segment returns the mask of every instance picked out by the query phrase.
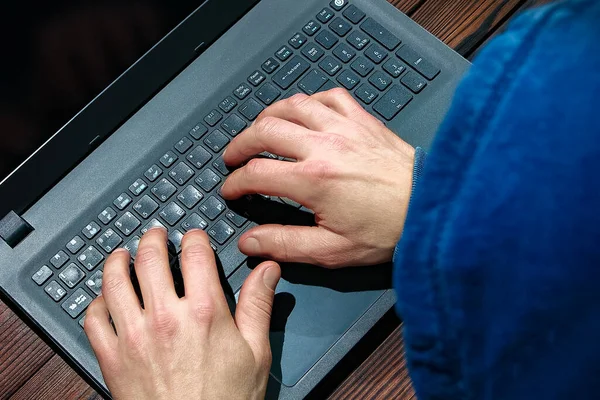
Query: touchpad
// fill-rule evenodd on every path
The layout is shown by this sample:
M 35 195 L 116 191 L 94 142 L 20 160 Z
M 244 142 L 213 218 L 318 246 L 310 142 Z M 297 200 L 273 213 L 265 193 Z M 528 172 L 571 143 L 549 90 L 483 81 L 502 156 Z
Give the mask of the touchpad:
M 294 386 L 387 289 L 391 287 L 391 266 L 378 266 L 332 270 L 328 270 L 318 267 L 302 265 L 282 265 L 282 279 L 278 286 L 274 306 L 270 337 L 273 357 L 271 374 L 285 386 Z

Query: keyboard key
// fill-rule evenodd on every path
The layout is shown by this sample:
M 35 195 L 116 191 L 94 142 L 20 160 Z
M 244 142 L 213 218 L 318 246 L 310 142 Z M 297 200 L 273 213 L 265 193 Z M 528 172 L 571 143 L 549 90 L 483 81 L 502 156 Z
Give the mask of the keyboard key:
M 81 250 L 85 245 L 85 243 L 83 239 L 79 236 L 76 236 L 68 242 L 66 246 L 67 249 L 73 254 L 75 254 Z
M 147 225 L 146 225 L 141 229 L 141 233 L 144 234 L 151 229 L 156 228 L 164 228 L 165 230 L 167 229 L 158 219 L 154 218 L 150 220 Z
M 189 133 L 194 139 L 199 140 L 203 135 L 207 133 L 208 129 L 202 124 L 199 123 L 192 128 Z
M 157 203 L 147 195 L 146 195 L 140 199 L 133 207 L 133 208 L 142 218 L 146 219 L 150 217 L 159 207 Z
M 92 297 L 83 290 L 84 289 L 79 288 L 62 304 L 62 308 L 73 318 L 77 318 L 89 305 L 92 301 Z
M 213 127 L 223 118 L 222 114 L 217 111 L 218 110 L 212 110 L 209 114 L 204 117 L 204 121 L 210 126 Z
M 221 178 L 214 172 L 210 169 L 204 169 L 200 174 L 195 181 L 205 192 L 209 192 L 217 186 L 221 182 Z
M 233 241 L 225 246 L 219 253 L 219 258 L 221 262 L 223 267 L 223 271 L 226 277 L 228 277 L 233 273 L 246 261 L 248 257 L 239 250 L 237 242 Z
M 334 14 L 334 12 L 328 8 L 323 8 L 316 17 L 321 23 L 326 23 L 333 18 Z
M 245 121 L 240 117 L 234 113 L 227 118 L 221 125 L 221 128 L 229 134 L 234 137 L 245 129 L 247 125 Z
M 214 196 L 210 196 L 199 208 L 202 213 L 207 216 L 211 220 L 215 220 L 225 209 L 225 205 Z
M 169 198 L 175 194 L 177 190 L 176 186 L 171 183 L 168 179 L 162 178 L 150 191 L 162 202 L 166 202 Z
M 75 263 L 71 263 L 68 267 L 63 270 L 59 275 L 60 279 L 70 288 L 74 288 L 85 276 L 85 273 L 78 268 Z
M 368 60 L 363 57 L 359 57 L 351 64 L 351 68 L 360 75 L 360 76 L 365 77 L 374 69 L 374 64 L 372 63 Z
M 400 62 L 392 58 L 391 58 L 383 65 L 383 69 L 394 78 L 397 78 L 405 71 L 406 67 Z
M 65 289 L 60 286 L 57 282 L 53 280 L 44 289 L 47 294 L 56 302 L 60 301 L 66 294 L 67 293 Z
M 175 149 L 181 154 L 183 154 L 189 150 L 193 145 L 192 141 L 186 137 L 185 137 L 181 139 L 175 144 Z M 154 180 L 158 177 L 156 176 L 155 178 L 154 176 Z
M 361 29 L 389 50 L 393 50 L 402 42 L 385 28 L 381 25 L 371 18 L 368 18 L 360 25 Z
M 184 162 L 181 162 L 176 166 L 169 172 L 169 176 L 177 183 L 182 186 L 190 180 L 194 175 L 194 170 Z M 206 138 L 205 141 L 206 143 Z
M 208 222 L 201 217 L 196 213 L 192 213 L 182 224 L 182 228 L 187 232 L 193 229 L 199 229 L 203 230 L 207 228 L 208 226 Z
M 327 80 L 323 86 L 317 91 L 319 92 L 323 92 L 339 87 L 335 83 L 330 80 Z
M 129 187 L 129 191 L 136 196 L 140 195 L 147 187 L 147 185 L 142 179 L 138 179 Z
M 329 28 L 338 35 L 343 37 L 344 36 L 352 29 L 352 25 L 350 24 L 345 20 L 339 17 L 337 17 L 329 24 Z
M 109 228 L 103 234 L 99 236 L 96 242 L 105 252 L 110 253 L 119 246 L 122 241 L 122 239 L 116 232 Z
M 369 84 L 362 84 L 355 92 L 356 96 L 360 99 L 366 104 L 371 104 L 378 96 L 377 90 L 371 85 Z
M 186 157 L 188 161 L 192 163 L 192 165 L 199 169 L 201 169 L 205 164 L 209 162 L 212 156 L 208 151 L 201 146 L 197 146 L 193 151 L 189 153 L 187 157 Z
M 296 80 L 310 68 L 310 64 L 300 56 L 294 56 L 282 69 L 273 76 L 273 82 L 286 91 Z
M 169 241 L 174 245 L 177 252 L 178 253 L 182 252 L 181 251 L 181 243 L 183 239 L 184 235 L 181 231 L 180 231 L 176 229 L 171 231 L 170 230 L 168 237 Z
M 123 248 L 127 250 L 129 252 L 132 259 L 136 259 L 137 253 L 141 239 L 139 236 L 134 236 L 128 243 L 123 246 Z
M 329 50 L 330 49 L 339 41 L 338 37 L 333 34 L 328 30 L 324 29 L 315 37 L 315 41 L 325 48 Z
M 132 202 L 132 198 L 128 195 L 125 193 L 123 193 L 113 201 L 113 205 L 119 209 L 119 210 L 123 210 Z
M 162 173 L 163 171 L 155 164 L 154 163 L 144 174 L 144 175 L 150 182 L 154 182 Z M 191 144 L 190 140 L 186 138 L 186 140 L 188 140 Z
M 44 265 L 32 276 L 32 280 L 39 286 L 40 286 L 46 282 L 53 274 L 52 270 L 48 267 L 49 266 Z
M 270 74 L 276 70 L 280 65 L 274 58 L 270 57 L 264 62 L 261 66 L 262 69 L 269 74 Z
M 392 83 L 392 79 L 387 75 L 380 71 L 376 71 L 370 76 L 369 81 L 372 84 L 378 89 L 381 91 L 383 91 Z
M 219 220 L 208 232 L 211 237 L 218 243 L 222 245 L 226 242 L 235 234 L 235 230 L 228 224 L 224 220 Z
M 82 230 L 82 234 L 88 239 L 91 239 L 99 233 L 101 229 L 99 225 L 95 222 L 91 222 Z
M 242 83 L 234 90 L 234 94 L 238 99 L 242 100 L 246 98 L 251 92 L 252 91 L 251 87 L 244 83 Z
M 373 107 L 374 110 L 388 121 L 393 119 L 413 98 L 409 91 L 395 84 Z
M 163 208 L 159 214 L 170 226 L 174 226 L 178 222 L 184 217 L 186 213 L 185 210 L 178 205 L 174 202 L 170 202 L 165 208 Z
M 97 270 L 85 283 L 88 288 L 93 293 L 97 296 L 101 295 L 102 287 L 103 270 Z
M 321 27 L 321 25 L 316 22 L 317 21 L 311 20 L 303 27 L 303 32 L 307 35 L 309 36 L 313 36 Z
M 223 112 L 227 113 L 234 109 L 237 104 L 237 103 L 233 97 L 229 96 L 227 96 L 224 100 L 219 103 L 219 107 Z M 259 73 L 260 74 L 257 70 L 255 73 Z M 250 80 L 250 77 L 247 79 Z M 264 75 L 263 78 L 264 80 Z
M 256 97 L 266 105 L 272 104 L 282 93 L 272 84 L 267 82 L 256 92 Z
M 320 87 L 327 81 L 327 76 L 320 72 L 316 70 L 312 70 L 308 75 L 299 82 L 298 87 L 308 94 L 311 95 L 317 92 Z
M 358 50 L 361 50 L 367 46 L 370 42 L 369 36 L 360 31 L 354 30 L 356 31 L 351 32 L 349 36 L 346 39 L 349 44 L 353 47 Z
M 78 258 L 78 260 L 86 269 L 90 271 L 97 267 L 104 258 L 101 252 L 93 246 L 89 246 Z
M 116 216 L 117 215 L 115 210 L 110 207 L 108 207 L 102 211 L 98 216 L 98 218 L 102 223 L 106 225 L 110 223 Z
M 307 38 L 304 34 L 300 33 L 296 33 L 288 42 L 293 48 L 298 49 L 303 46 L 306 42 Z
M 232 171 L 227 166 L 224 161 L 222 157 L 218 157 L 217 159 L 212 162 L 212 166 L 218 171 L 225 176 L 226 176 Z
M 352 23 L 357 24 L 364 18 L 366 14 L 355 6 L 351 5 L 343 11 L 343 16 L 352 22 Z
M 226 216 L 228 220 L 229 220 L 235 225 L 239 228 L 240 227 L 242 227 L 247 220 L 246 218 L 240 215 L 233 211 L 230 210 L 226 212 Z
M 313 62 L 317 62 L 322 56 L 323 58 L 324 53 L 323 49 L 317 45 L 313 43 L 312 43 L 302 49 L 302 54 L 306 57 L 311 61 Z
M 332 76 L 336 75 L 341 69 L 342 68 L 342 64 L 337 60 L 330 56 L 326 56 L 323 60 L 319 65 L 319 67 L 329 75 Z
M 264 109 L 257 101 L 251 98 L 239 107 L 238 111 L 246 118 L 250 121 L 252 121 L 257 118 L 257 117 Z M 275 77 L 274 80 L 275 82 Z
M 266 78 L 266 76 L 261 72 L 257 70 L 256 70 L 247 78 L 248 82 L 252 84 L 253 86 L 257 86 L 261 84 Z
M 50 259 L 50 263 L 54 266 L 54 268 L 58 269 L 68 262 L 69 261 L 69 257 L 65 252 L 61 250 Z
M 286 61 L 293 53 L 292 49 L 290 49 L 287 45 L 283 45 L 275 54 L 277 58 L 281 61 Z M 262 81 L 255 85 L 256 86 L 262 82 Z
M 330 3 L 330 7 L 332 7 L 335 11 L 339 11 L 347 4 L 347 0 L 332 0 Z
M 364 53 L 369 59 L 377 64 L 380 64 L 386 58 L 388 54 L 386 50 L 376 44 L 373 44 L 367 48 Z
M 178 158 L 173 152 L 169 151 L 163 155 L 160 160 L 160 162 L 164 167 L 168 168 L 173 165 Z M 196 125 L 198 126 L 202 126 L 202 128 L 207 129 L 202 125 Z M 200 133 L 200 130 L 196 131 Z
M 402 79 L 401 81 L 403 85 L 410 89 L 413 93 L 417 94 L 421 92 L 427 85 L 427 80 L 420 75 L 413 71 L 409 71 Z
M 352 72 L 348 70 L 345 70 L 338 76 L 337 81 L 343 85 L 347 90 L 351 90 L 355 87 L 360 83 L 360 78 Z
M 432 80 L 440 73 L 440 69 L 436 67 L 427 60 L 421 56 L 414 50 L 410 47 L 405 45 L 397 51 L 396 55 L 428 79 Z
M 229 142 L 229 138 L 220 131 L 219 130 L 215 130 L 208 136 L 204 139 L 204 143 L 213 151 L 216 153 L 220 152 Z
M 81 328 L 84 328 L 85 316 L 85 315 L 79 320 L 78 324 L 79 324 Z
M 352 49 L 345 43 L 341 43 L 334 49 L 333 53 L 336 57 L 342 61 L 342 62 L 347 63 L 352 60 L 355 56 L 356 52 Z
M 285 94 L 282 98 L 282 100 L 285 99 L 289 98 L 297 94 L 301 93 L 301 91 L 300 90 L 296 88 L 292 88 L 291 90 L 286 93 Z
M 177 198 L 183 205 L 189 209 L 191 209 L 197 205 L 201 201 L 204 196 L 201 192 L 192 185 L 188 185 L 177 197 Z
M 126 212 L 115 222 L 115 226 L 126 236 L 131 235 L 142 223 L 130 212 Z

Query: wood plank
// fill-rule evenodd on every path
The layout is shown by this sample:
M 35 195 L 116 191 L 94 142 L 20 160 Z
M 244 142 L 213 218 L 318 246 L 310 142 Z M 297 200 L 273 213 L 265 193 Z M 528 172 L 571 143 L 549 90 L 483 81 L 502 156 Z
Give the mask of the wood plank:
M 12 396 L 11 399 L 18 400 L 43 399 L 76 399 L 101 400 L 101 397 L 86 384 L 58 355 L 54 355 L 35 375 Z
M 471 54 L 477 47 L 483 43 L 490 33 L 495 31 L 504 22 L 504 18 L 511 15 L 514 10 L 521 6 L 525 0 L 457 0 L 453 1 L 439 0 L 428 0 L 412 15 L 413 19 L 448 45 L 464 56 Z
M 53 351 L 18 318 L 4 303 L 0 302 L 0 372 L 0 399 L 6 399 L 21 386 L 52 357 Z
M 399 327 L 378 347 L 360 367 L 356 369 L 336 391 L 331 395 L 330 400 L 356 400 L 368 398 L 374 400 L 394 399 L 411 400 L 416 398 L 406 367 L 404 345 L 402 337 L 402 327 Z
M 410 16 L 423 4 L 424 4 L 426 0 L 388 0 L 391 4 L 404 13 Z

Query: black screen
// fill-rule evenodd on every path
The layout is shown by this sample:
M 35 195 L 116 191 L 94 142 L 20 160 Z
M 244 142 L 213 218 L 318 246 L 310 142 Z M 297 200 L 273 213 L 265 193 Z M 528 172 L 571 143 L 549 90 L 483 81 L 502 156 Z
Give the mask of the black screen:
M 202 4 L 203 0 L 137 0 L 99 1 L 83 0 L 71 1 L 53 0 L 48 2 L 38 3 L 19 1 L 3 5 L 0 14 L 0 32 L 3 39 L 3 55 L 0 64 L 0 182 L 4 178 L 151 47 L 195 9 Z

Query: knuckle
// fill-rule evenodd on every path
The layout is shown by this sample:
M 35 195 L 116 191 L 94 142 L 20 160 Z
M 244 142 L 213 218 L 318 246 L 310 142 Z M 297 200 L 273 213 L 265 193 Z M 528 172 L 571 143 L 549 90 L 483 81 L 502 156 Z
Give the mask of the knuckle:
M 212 252 L 208 244 L 196 243 L 191 246 L 187 246 L 182 254 L 183 259 L 186 264 L 196 266 L 204 264 L 208 262 L 208 258 L 207 256 L 209 251 Z
M 264 170 L 263 165 L 263 160 L 257 159 L 256 158 L 249 161 L 244 168 L 246 176 L 253 176 L 260 175 L 263 171 Z
M 257 136 L 260 136 L 259 133 L 263 136 L 269 137 L 277 132 L 277 129 L 280 124 L 279 119 L 275 117 L 271 116 L 266 116 L 258 120 L 255 124 L 255 132 L 257 132 Z
M 151 320 L 152 330 L 155 336 L 159 340 L 168 340 L 173 338 L 177 333 L 179 329 L 179 322 L 175 314 L 167 309 L 163 308 L 155 308 L 153 312 Z
M 287 99 L 286 102 L 292 107 L 300 107 L 306 104 L 306 102 L 311 98 L 307 95 L 302 93 L 299 93 Z
M 328 134 L 326 135 L 322 135 L 321 138 L 322 143 L 326 145 L 329 149 L 340 151 L 345 151 L 350 150 L 351 146 L 350 140 L 346 137 L 338 134 Z
M 136 257 L 136 261 L 141 265 L 153 265 L 158 264 L 161 260 L 161 253 L 157 246 L 151 244 L 149 245 L 139 247 Z
M 352 100 L 352 96 L 348 93 L 348 91 L 342 88 L 337 87 L 332 89 L 328 92 L 332 97 L 346 100 L 350 98 Z
M 216 314 L 216 305 L 214 301 L 209 297 L 205 299 L 196 301 L 190 306 L 190 311 L 194 320 L 200 324 L 204 325 L 206 324 L 210 324 L 214 321 Z
M 128 277 L 121 273 L 106 271 L 103 276 L 102 289 L 102 294 L 107 297 L 113 296 L 121 292 L 125 287 Z
M 335 176 L 334 174 L 333 167 L 328 161 L 322 160 L 316 160 L 314 161 L 300 164 L 299 163 L 297 167 L 301 169 L 301 174 L 307 177 L 315 184 L 318 184 L 327 181 Z

